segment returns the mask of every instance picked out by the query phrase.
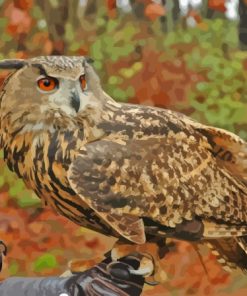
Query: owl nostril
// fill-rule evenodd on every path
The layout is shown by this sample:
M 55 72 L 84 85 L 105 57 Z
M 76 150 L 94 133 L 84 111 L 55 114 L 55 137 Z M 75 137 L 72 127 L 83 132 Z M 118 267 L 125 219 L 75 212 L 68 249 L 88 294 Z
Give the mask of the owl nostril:
M 79 95 L 76 91 L 72 91 L 71 101 L 71 105 L 75 110 L 77 112 L 79 111 L 80 105 L 80 97 Z

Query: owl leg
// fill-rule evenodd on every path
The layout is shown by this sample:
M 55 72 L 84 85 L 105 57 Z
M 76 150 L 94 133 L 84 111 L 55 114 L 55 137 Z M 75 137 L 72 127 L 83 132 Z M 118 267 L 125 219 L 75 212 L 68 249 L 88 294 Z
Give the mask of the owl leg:
M 145 279 L 146 283 L 149 284 L 154 285 L 159 283 L 163 283 L 167 280 L 167 276 L 164 270 L 164 267 L 161 260 L 164 256 L 167 253 L 168 249 L 165 245 L 165 241 L 163 239 L 163 245 L 160 240 L 159 242 L 152 242 L 146 243 L 142 245 L 124 244 L 117 243 L 112 250 L 111 253 L 112 260 L 116 262 L 121 258 L 126 257 L 135 259 L 139 260 L 140 264 L 138 270 L 129 270 L 130 274 L 137 275 L 142 275 Z
M 0 240 L 0 271 L 2 270 L 3 256 L 3 255 L 6 256 L 7 254 L 7 247 L 4 242 Z

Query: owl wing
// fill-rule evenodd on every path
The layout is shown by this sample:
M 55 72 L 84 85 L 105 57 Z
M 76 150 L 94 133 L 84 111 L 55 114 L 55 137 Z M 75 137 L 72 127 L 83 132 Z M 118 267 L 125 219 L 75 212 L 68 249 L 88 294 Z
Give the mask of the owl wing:
M 209 144 L 210 144 L 213 155 L 218 163 L 228 169 L 235 177 L 238 176 L 242 181 L 247 182 L 247 143 L 238 136 L 226 130 L 210 126 L 207 126 L 200 123 L 194 121 L 190 118 L 182 114 L 179 114 L 181 119 L 189 126 L 193 127 L 196 131 L 205 136 Z
M 212 252 L 216 257 L 217 261 L 222 265 L 225 270 L 230 272 L 235 269 L 239 268 L 244 271 L 246 272 L 247 270 L 247 237 L 242 237 L 238 238 L 234 237 L 228 237 L 226 238 L 222 238 L 215 240 L 204 240 L 203 243 L 207 245 Z
M 212 237 L 242 230 L 233 226 L 240 223 L 247 223 L 247 187 L 244 181 L 245 164 L 232 153 L 238 153 L 240 158 L 246 144 L 239 139 L 240 143 L 228 137 L 229 134 L 205 128 L 207 135 L 202 134 L 200 128 L 193 126 L 193 133 L 190 128 L 190 133 L 170 131 L 166 136 L 152 136 L 141 139 L 132 139 L 125 141 L 111 138 L 93 142 L 84 146 L 70 168 L 68 177 L 73 190 L 103 219 L 122 236 L 136 243 L 145 243 L 145 226 L 142 218 L 148 219 L 162 225 L 174 228 L 185 220 L 192 220 L 195 216 L 214 221 L 220 221 L 215 229 L 212 223 L 208 223 L 207 236 Z M 230 152 L 233 158 L 229 160 L 214 152 L 221 147 L 221 139 L 214 135 L 220 135 L 223 141 L 222 150 Z M 236 147 L 232 151 L 230 145 L 232 141 Z

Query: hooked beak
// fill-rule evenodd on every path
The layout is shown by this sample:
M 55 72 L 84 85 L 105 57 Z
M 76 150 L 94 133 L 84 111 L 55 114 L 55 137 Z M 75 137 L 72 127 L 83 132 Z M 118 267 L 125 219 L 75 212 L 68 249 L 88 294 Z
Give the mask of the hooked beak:
M 80 97 L 77 91 L 78 90 L 72 90 L 71 93 L 71 106 L 76 110 L 74 111 L 78 112 L 80 108 Z

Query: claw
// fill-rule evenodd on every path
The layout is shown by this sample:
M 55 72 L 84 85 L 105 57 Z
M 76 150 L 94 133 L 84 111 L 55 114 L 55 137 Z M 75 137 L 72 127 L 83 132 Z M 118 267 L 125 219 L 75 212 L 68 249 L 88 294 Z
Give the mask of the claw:
M 137 260 L 139 264 L 129 271 L 132 276 L 139 276 L 143 277 L 146 283 L 150 285 L 154 285 L 166 283 L 168 279 L 167 275 L 165 271 L 165 267 L 161 259 L 164 255 L 162 251 L 162 254 L 160 251 L 164 244 L 161 245 L 156 242 L 149 242 L 151 243 L 146 243 L 142 245 L 136 245 L 120 243 L 116 243 L 116 244 L 111 251 L 111 257 L 112 261 L 121 261 L 121 257 L 122 258 L 130 257 Z
M 2 270 L 3 256 L 3 255 L 6 256 L 7 254 L 7 247 L 4 242 L 0 240 L 0 271 Z
M 133 275 L 147 277 L 153 274 L 154 270 L 154 264 L 153 259 L 149 257 L 141 256 L 143 258 L 137 258 L 141 255 L 137 254 L 137 257 L 133 256 L 134 255 L 125 257 L 128 261 L 128 259 L 132 261 L 133 263 L 134 259 L 138 264 L 139 268 L 135 269 L 129 264 L 124 264 L 120 261 L 117 260 L 109 264 L 107 268 L 108 268 L 109 273 L 113 276 L 120 278 L 124 280 L 128 280 L 132 274 Z M 124 266 L 125 268 L 122 267 Z
M 144 277 L 147 277 L 153 274 L 154 272 L 154 265 L 153 258 L 151 258 L 143 256 L 140 262 L 140 267 L 136 270 L 131 270 L 130 273 L 134 275 L 140 275 Z
M 130 272 L 130 274 L 143 276 L 144 277 L 148 276 L 153 270 L 149 268 L 142 268 L 144 269 L 132 270 L 128 271 Z
M 0 241 L 0 253 L 2 253 L 5 257 L 7 254 L 7 247 L 3 241 L 1 239 Z

